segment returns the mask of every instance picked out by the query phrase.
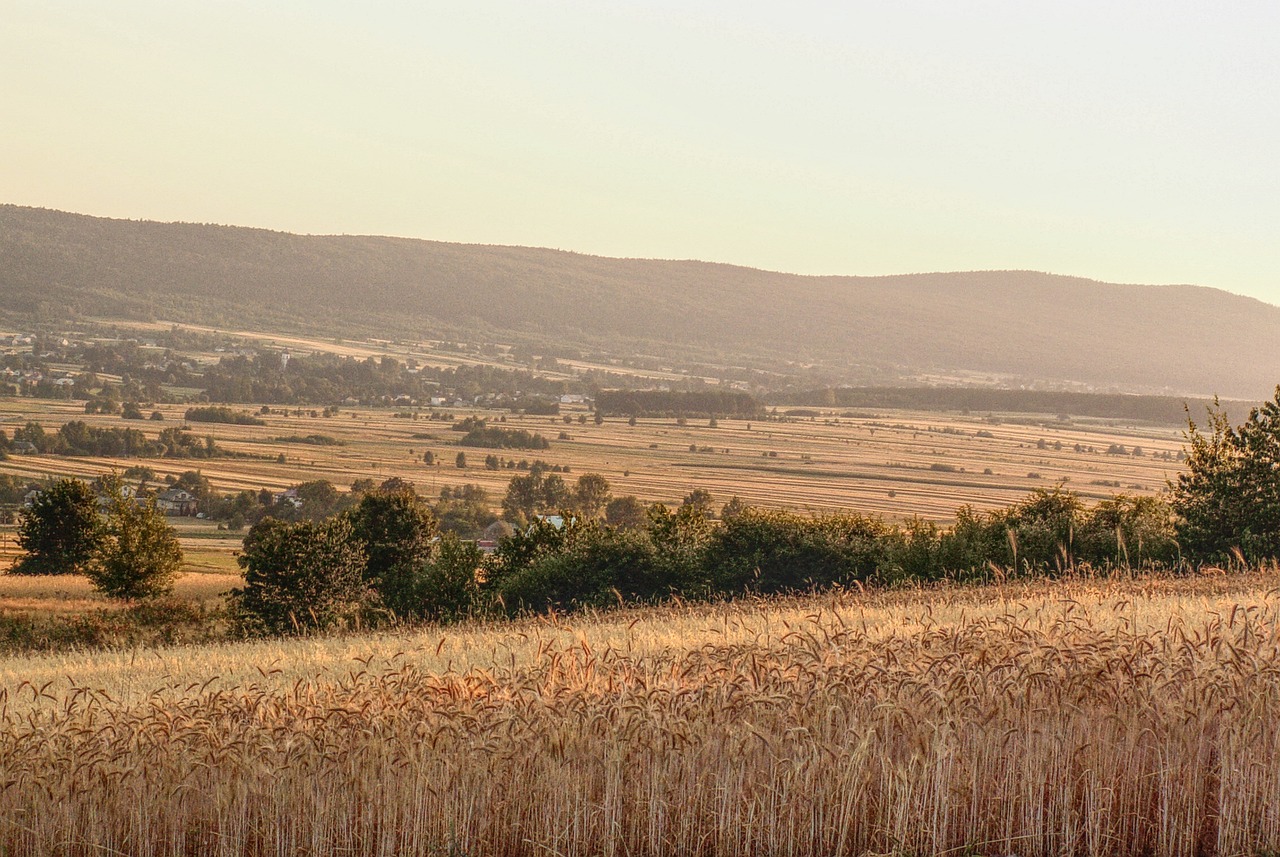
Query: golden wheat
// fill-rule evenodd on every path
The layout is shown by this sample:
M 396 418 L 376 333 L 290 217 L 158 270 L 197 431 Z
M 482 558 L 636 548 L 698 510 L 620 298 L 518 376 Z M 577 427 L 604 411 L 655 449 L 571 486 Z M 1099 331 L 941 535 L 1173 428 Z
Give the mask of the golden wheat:
M 703 606 L 433 632 L 0 661 L 0 852 L 11 854 L 617 854 L 676 855 L 940 853 L 1246 855 L 1280 847 L 1280 598 L 1270 573 L 1179 581 L 1158 579 L 821 597 L 774 603 Z

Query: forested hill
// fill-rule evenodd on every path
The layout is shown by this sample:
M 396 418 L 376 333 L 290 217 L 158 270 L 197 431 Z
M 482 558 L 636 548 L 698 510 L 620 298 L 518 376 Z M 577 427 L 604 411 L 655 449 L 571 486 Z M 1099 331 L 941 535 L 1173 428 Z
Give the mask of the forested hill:
M 805 277 L 702 262 L 602 258 L 544 249 L 454 244 L 397 238 L 299 235 L 245 228 L 116 220 L 0 205 L 0 310 L 11 323 L 81 316 L 152 318 L 227 326 L 306 329 L 333 335 L 374 333 L 528 339 L 624 351 L 662 348 L 732 360 L 737 355 L 769 356 L 836 367 L 856 381 L 885 380 L 903 373 L 968 371 L 1181 393 L 1261 398 L 1280 380 L 1280 308 L 1204 287 L 1117 285 L 1040 273 L 1011 271 L 864 277 Z

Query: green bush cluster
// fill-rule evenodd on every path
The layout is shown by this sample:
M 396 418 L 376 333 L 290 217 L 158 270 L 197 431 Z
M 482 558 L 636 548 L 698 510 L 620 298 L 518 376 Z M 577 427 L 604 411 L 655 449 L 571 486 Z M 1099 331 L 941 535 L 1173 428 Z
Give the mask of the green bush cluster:
M 1038 490 L 1013 507 L 985 513 L 963 508 L 954 527 L 916 520 L 891 525 L 878 517 L 852 513 L 811 516 L 788 511 L 745 508 L 714 522 L 700 506 L 688 504 L 673 512 L 660 505 L 650 508 L 646 526 L 620 529 L 592 521 L 570 521 L 562 530 L 540 521 L 503 542 L 486 569 L 486 589 L 507 613 L 651 601 L 675 595 L 684 598 L 723 598 L 805 592 L 858 583 L 986 577 L 992 572 L 1057 573 L 1082 566 L 1162 567 L 1175 565 L 1180 559 L 1169 505 L 1158 498 L 1119 495 L 1088 509 L 1074 493 L 1056 488 Z
M 566 511 L 558 524 L 536 517 L 501 540 L 495 553 L 485 558 L 474 545 L 448 532 L 441 538 L 431 507 L 407 486 L 391 485 L 362 495 L 357 505 L 325 521 L 265 519 L 249 531 L 240 561 L 246 572 L 246 585 L 232 597 L 243 628 L 264 633 L 289 633 L 388 621 L 450 621 L 495 612 L 506 615 L 654 602 L 675 596 L 688 600 L 799 593 L 855 584 L 985 578 L 993 574 L 1054 574 L 1081 567 L 1170 567 L 1180 562 L 1171 507 L 1159 498 L 1119 495 L 1088 509 L 1076 494 L 1059 488 L 1037 490 L 1014 506 L 989 512 L 962 509 L 953 527 L 913 519 L 900 525 L 857 513 L 810 515 L 738 505 L 720 520 L 713 520 L 708 503 L 688 502 L 674 510 L 657 503 L 623 526 Z

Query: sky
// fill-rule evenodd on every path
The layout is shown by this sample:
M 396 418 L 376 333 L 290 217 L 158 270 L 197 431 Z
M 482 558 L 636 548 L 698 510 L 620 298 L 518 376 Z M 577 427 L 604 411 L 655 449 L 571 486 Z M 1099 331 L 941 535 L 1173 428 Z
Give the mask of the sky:
M 1280 3 L 1266 2 L 983 2 L 699 2 L 584 0 L 365 2 L 79 2 L 0 0 L 0 201 L 122 218 L 233 224 L 307 233 L 379 234 L 475 243 L 543 246 L 610 256 L 703 259 L 798 273 L 864 275 L 956 270 L 1031 269 L 1120 282 L 1203 284 L 1280 303 Z

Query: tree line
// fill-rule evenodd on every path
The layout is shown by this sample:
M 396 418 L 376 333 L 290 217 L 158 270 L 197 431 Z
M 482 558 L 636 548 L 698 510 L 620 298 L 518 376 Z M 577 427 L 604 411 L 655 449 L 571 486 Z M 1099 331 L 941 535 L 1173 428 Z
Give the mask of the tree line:
M 374 603 L 401 616 L 444 620 L 465 615 L 513 614 L 653 602 L 669 598 L 710 599 L 806 592 L 862 583 L 988 578 L 992 574 L 1056 574 L 1079 568 L 1188 569 L 1203 563 L 1262 562 L 1280 558 L 1280 387 L 1275 397 L 1234 428 L 1222 409 L 1211 409 L 1205 432 L 1189 421 L 1187 467 L 1163 497 L 1137 497 L 1120 494 L 1090 507 L 1064 487 L 1037 490 L 1013 506 L 985 512 L 963 507 L 950 527 L 915 519 L 900 524 L 854 512 L 815 516 L 752 508 L 735 499 L 713 516 L 706 492 L 693 492 L 678 509 L 655 504 L 624 521 L 600 519 L 609 502 L 606 485 L 579 482 L 578 491 L 593 495 L 559 525 L 537 516 L 502 540 L 493 556 L 482 557 L 457 539 L 377 540 L 379 554 L 371 559 L 366 536 L 344 540 L 345 527 L 360 533 L 359 516 L 315 537 L 317 551 L 351 550 L 341 567 L 365 569 L 358 581 L 350 574 L 340 610 L 325 610 L 330 623 L 350 622 L 360 613 L 364 591 L 373 592 Z M 259 547 L 245 563 L 254 570 L 253 587 L 274 587 L 272 573 L 289 568 L 292 548 L 281 548 L 291 525 L 272 522 L 270 542 L 246 538 Z M 425 532 L 435 526 L 424 505 L 407 491 L 399 495 L 399 513 L 414 522 L 408 531 Z M 379 516 L 383 534 L 404 529 Z M 297 624 L 299 603 L 288 617 Z M 245 610 L 260 602 L 240 600 Z M 270 589 L 279 597 L 288 587 Z
M 604 416 L 651 417 L 672 417 L 679 416 L 709 419 L 713 417 L 749 419 L 762 417 L 764 409 L 760 402 L 748 393 L 729 390 L 670 391 L 656 390 L 600 390 L 595 396 L 595 406 L 597 413 Z
M 916 519 L 897 524 L 856 512 L 815 515 L 751 507 L 734 497 L 715 514 L 707 491 L 692 491 L 678 508 L 612 497 L 606 479 L 585 473 L 571 489 L 558 475 L 541 470 L 514 477 L 503 506 L 518 523 L 502 538 L 491 557 L 452 533 L 442 533 L 440 512 L 399 479 L 355 493 L 332 515 L 310 519 L 263 518 L 248 531 L 240 560 L 246 584 L 231 597 L 233 616 L 246 633 L 280 634 L 393 621 L 451 621 L 461 618 L 650 603 L 668 599 L 717 599 L 807 592 L 866 583 L 984 579 L 993 575 L 1059 574 L 1082 568 L 1189 569 L 1205 563 L 1258 563 L 1280 559 L 1280 387 L 1275 397 L 1235 428 L 1220 410 L 1211 410 L 1205 432 L 1189 423 L 1187 467 L 1163 497 L 1114 496 L 1091 507 L 1062 486 L 1034 491 L 1018 504 L 988 512 L 963 507 L 950 527 Z M 38 530 L 54 541 L 46 548 L 24 535 L 29 558 L 67 553 L 67 569 L 80 571 L 90 561 L 58 541 L 75 529 L 64 522 Z M 441 502 L 482 505 L 485 498 L 452 488 Z M 565 504 L 558 522 L 534 512 L 555 499 Z M 30 534 L 43 506 L 24 513 L 23 532 Z M 50 569 L 48 561 L 27 558 L 21 569 Z
M 116 457 L 209 458 L 229 457 L 233 455 L 217 445 L 212 436 L 196 436 L 182 427 L 163 428 L 153 440 L 139 429 L 120 427 L 102 427 L 90 425 L 79 419 L 62 424 L 56 431 L 46 431 L 39 423 L 31 422 L 15 430 L 11 439 L 6 431 L 0 430 L 0 457 L 25 449 L 27 444 L 38 453 L 71 456 Z

